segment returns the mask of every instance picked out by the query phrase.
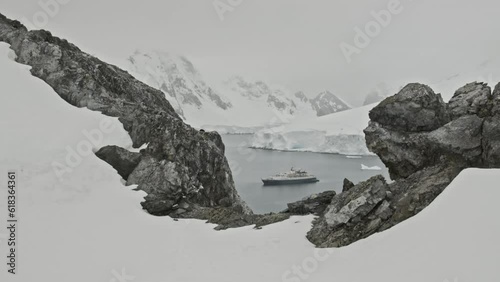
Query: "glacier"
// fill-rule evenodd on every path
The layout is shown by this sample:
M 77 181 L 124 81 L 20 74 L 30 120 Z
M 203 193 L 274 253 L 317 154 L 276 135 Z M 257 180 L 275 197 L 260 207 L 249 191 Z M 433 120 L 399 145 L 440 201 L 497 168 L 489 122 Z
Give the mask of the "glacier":
M 296 119 L 291 123 L 271 128 L 267 128 L 257 131 L 253 136 L 250 147 L 264 149 L 290 151 L 302 151 L 324 153 L 333 153 L 347 155 L 373 155 L 366 146 L 363 130 L 368 125 L 369 119 L 368 113 L 376 104 L 372 104 L 366 106 L 323 116 L 314 118 Z

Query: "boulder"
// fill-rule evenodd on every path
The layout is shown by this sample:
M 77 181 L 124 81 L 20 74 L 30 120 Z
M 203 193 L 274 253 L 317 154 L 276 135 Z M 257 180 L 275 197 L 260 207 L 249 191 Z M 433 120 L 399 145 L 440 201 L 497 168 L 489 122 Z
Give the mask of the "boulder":
M 367 145 L 370 150 L 378 155 L 388 168 L 393 180 L 405 178 L 427 167 L 438 165 L 444 161 L 469 164 L 467 165 L 473 167 L 481 167 L 484 161 L 482 157 L 483 147 L 483 124 L 485 119 L 478 114 L 470 114 L 462 115 L 454 114 L 456 118 L 434 129 L 436 121 L 429 121 L 428 127 L 419 122 L 426 130 L 415 131 L 415 127 L 408 131 L 403 131 L 402 128 L 395 129 L 393 125 L 386 125 L 375 120 L 371 120 L 365 131 Z M 385 108 L 390 109 L 397 106 L 391 106 L 392 102 L 400 107 L 402 102 L 393 102 L 385 100 Z M 415 99 L 420 100 L 420 90 L 416 90 Z M 406 100 L 407 104 L 412 104 L 411 100 Z M 407 90 L 405 96 L 411 96 Z M 455 112 L 460 108 L 455 107 Z M 378 111 L 381 109 L 377 105 Z
M 429 87 L 425 85 L 416 83 L 412 83 L 404 87 L 399 93 L 384 100 L 377 106 L 370 111 L 369 115 L 371 120 L 380 124 L 385 127 L 395 131 L 412 132 L 432 131 L 449 122 L 449 116 L 441 95 L 437 94 Z

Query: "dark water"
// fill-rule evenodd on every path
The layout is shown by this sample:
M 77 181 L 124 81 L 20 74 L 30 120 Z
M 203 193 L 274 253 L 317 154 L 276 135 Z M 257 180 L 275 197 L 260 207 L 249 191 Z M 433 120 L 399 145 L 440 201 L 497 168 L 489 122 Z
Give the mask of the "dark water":
M 240 195 L 256 213 L 278 212 L 285 209 L 287 203 L 296 201 L 312 194 L 329 190 L 342 191 L 343 178 L 348 178 L 356 184 L 378 174 L 383 174 L 388 180 L 388 173 L 385 167 L 378 157 L 367 156 L 360 159 L 350 159 L 342 155 L 301 152 L 286 152 L 252 149 L 248 148 L 252 135 L 222 135 L 226 148 L 226 155 L 230 164 L 237 189 Z M 321 181 L 317 183 L 295 185 L 273 186 L 263 186 L 261 179 L 277 173 L 288 171 L 292 166 L 296 168 L 302 168 L 315 175 Z M 383 167 L 383 171 L 361 171 L 361 164 L 371 167 L 376 166 Z

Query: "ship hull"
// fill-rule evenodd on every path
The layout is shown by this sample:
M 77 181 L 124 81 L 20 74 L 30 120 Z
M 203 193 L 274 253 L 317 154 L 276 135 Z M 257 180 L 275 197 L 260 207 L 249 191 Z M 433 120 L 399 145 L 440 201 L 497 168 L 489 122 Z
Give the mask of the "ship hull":
M 262 179 L 263 183 L 266 186 L 279 185 L 289 185 L 298 184 L 315 183 L 320 181 L 316 178 L 307 178 L 305 179 L 278 179 L 280 180 L 272 179 Z

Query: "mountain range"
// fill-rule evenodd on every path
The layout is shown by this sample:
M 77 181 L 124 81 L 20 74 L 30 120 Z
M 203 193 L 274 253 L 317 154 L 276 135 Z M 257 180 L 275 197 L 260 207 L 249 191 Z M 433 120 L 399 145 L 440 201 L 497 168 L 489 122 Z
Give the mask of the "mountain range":
M 136 77 L 145 83 L 164 92 L 167 99 L 172 105 L 178 114 L 187 122 L 197 127 L 214 126 L 265 127 L 289 122 L 297 118 L 304 117 L 323 116 L 352 108 L 348 104 L 329 91 L 325 91 L 310 99 L 304 92 L 293 93 L 284 87 L 270 84 L 263 81 L 250 79 L 239 76 L 233 76 L 219 83 L 213 84 L 208 83 L 192 62 L 184 56 L 177 55 L 161 51 L 137 51 L 127 58 L 127 69 Z

